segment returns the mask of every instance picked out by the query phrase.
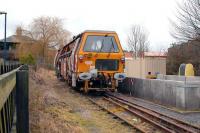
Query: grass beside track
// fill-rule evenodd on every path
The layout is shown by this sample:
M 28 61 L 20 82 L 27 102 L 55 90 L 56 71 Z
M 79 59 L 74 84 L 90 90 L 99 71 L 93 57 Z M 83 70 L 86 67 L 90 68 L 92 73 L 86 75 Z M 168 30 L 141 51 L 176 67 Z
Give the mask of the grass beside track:
M 83 95 L 69 88 L 65 82 L 62 82 L 56 79 L 54 72 L 43 69 L 39 69 L 36 73 L 30 69 L 30 97 L 29 101 L 30 123 L 30 129 L 31 133 L 66 133 L 70 132 L 77 133 L 110 133 L 121 132 L 125 133 L 134 132 L 130 127 L 121 123 L 120 121 L 113 119 L 113 116 L 102 110 L 98 107 L 94 105 Z

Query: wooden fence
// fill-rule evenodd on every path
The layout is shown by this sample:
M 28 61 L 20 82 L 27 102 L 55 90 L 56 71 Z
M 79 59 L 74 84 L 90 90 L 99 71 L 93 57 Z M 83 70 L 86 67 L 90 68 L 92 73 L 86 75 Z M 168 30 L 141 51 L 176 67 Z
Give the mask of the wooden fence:
M 9 133 L 13 131 L 14 128 L 17 133 L 28 133 L 29 131 L 29 124 L 28 119 L 29 121 L 28 112 L 28 66 L 20 66 L 19 64 L 15 63 L 0 65 L 0 116 L 0 133 Z M 13 119 L 16 118 L 16 120 Z

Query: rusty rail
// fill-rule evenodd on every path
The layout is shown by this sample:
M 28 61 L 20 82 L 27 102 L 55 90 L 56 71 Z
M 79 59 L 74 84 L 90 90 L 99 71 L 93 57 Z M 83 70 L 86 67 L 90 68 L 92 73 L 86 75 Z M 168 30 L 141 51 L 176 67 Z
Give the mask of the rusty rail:
M 99 104 L 94 100 L 91 98 L 87 98 L 94 104 L 95 104 L 106 111 L 115 116 L 126 123 L 127 124 L 132 127 L 138 131 L 142 133 L 146 133 L 146 131 L 136 125 L 133 124 L 122 117 L 118 115 L 117 115 L 105 107 Z
M 107 97 L 112 100 L 118 103 L 119 104 L 128 106 L 128 109 L 133 110 L 134 110 L 135 114 L 139 116 L 139 118 L 142 113 L 144 115 L 141 117 L 146 117 L 142 119 L 151 119 L 153 121 L 152 124 L 157 123 L 157 125 L 155 125 L 159 127 L 159 125 L 161 129 L 162 127 L 160 126 L 163 126 L 176 132 L 183 132 L 196 133 L 200 132 L 200 128 L 198 127 L 185 122 L 174 118 L 160 113 L 161 112 L 154 111 L 137 104 L 134 103 L 124 99 L 110 94 L 106 94 Z

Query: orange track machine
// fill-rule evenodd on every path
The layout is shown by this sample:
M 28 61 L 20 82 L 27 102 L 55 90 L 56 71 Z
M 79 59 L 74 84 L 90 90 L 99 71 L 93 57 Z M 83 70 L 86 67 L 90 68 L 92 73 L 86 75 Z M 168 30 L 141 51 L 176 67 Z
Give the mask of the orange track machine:
M 77 88 L 86 92 L 90 90 L 98 90 L 102 91 L 107 90 L 115 91 L 126 76 L 124 72 L 125 64 L 125 59 L 124 55 L 118 36 L 116 32 L 110 31 L 85 31 L 77 36 L 73 37 L 73 40 L 58 51 L 55 60 L 55 66 L 58 77 L 66 80 L 70 86 Z

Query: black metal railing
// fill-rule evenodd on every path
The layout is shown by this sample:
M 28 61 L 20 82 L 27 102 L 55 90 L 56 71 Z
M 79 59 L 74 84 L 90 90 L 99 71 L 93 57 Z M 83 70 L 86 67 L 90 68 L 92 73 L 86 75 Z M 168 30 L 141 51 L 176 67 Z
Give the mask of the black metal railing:
M 3 65 L 3 70 L 0 76 L 0 133 L 10 133 L 13 129 L 14 128 L 16 133 L 28 133 L 29 131 L 29 126 L 28 105 L 28 66 L 20 66 L 19 64 L 15 64 L 11 65 L 10 63 L 10 66 Z M 15 120 L 13 119 L 16 118 Z
M 1 75 L 5 73 L 9 72 L 19 67 L 20 65 L 20 63 L 18 62 L 6 62 L 4 63 L 0 63 L 0 75 Z
M 0 132 L 3 133 L 9 133 L 11 130 L 14 118 L 15 106 L 16 106 L 15 101 L 15 89 L 13 89 L 13 90 L 8 97 L 6 101 L 1 109 L 0 122 Z

